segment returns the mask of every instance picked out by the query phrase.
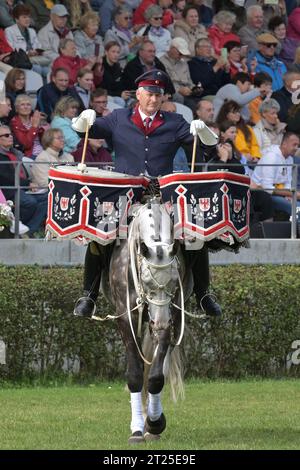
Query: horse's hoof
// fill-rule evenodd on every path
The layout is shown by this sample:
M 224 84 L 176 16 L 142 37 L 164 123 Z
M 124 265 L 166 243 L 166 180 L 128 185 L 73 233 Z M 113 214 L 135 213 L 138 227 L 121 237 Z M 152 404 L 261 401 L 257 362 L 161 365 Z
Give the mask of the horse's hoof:
M 144 442 L 145 442 L 144 436 L 142 432 L 140 431 L 136 431 L 130 436 L 128 440 L 128 444 L 138 444 Z
M 146 442 L 155 441 L 159 440 L 160 438 L 160 434 L 152 434 L 148 432 L 147 431 L 144 435 L 144 438 Z
M 159 418 L 159 419 L 155 421 L 151 421 L 149 417 L 147 416 L 145 423 L 145 431 L 151 434 L 157 435 L 162 433 L 165 430 L 166 426 L 166 419 L 164 414 L 162 413 Z

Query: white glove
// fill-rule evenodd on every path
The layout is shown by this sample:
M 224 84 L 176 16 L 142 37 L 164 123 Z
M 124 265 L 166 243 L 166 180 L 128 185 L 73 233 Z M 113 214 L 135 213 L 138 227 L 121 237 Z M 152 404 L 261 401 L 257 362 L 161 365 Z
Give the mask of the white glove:
M 93 124 L 95 122 L 96 116 L 96 112 L 92 109 L 86 109 L 77 117 L 72 119 L 72 128 L 76 131 L 81 133 L 86 132 L 87 128 L 88 125 L 89 129 Z
M 190 129 L 190 133 L 194 136 L 199 136 L 201 142 L 205 144 L 206 145 L 215 145 L 218 143 L 219 137 L 202 121 L 198 119 L 199 120 L 195 120 L 191 121 Z

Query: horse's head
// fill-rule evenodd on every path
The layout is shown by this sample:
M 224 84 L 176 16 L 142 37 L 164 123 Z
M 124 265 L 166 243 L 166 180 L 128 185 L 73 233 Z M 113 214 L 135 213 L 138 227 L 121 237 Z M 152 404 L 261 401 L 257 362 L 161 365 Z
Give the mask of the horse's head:
M 158 198 L 154 198 L 140 211 L 138 225 L 138 240 L 140 281 L 144 299 L 148 304 L 148 310 L 153 331 L 163 330 L 169 327 L 171 318 L 171 302 L 174 296 L 178 286 L 178 269 L 176 253 L 176 249 L 174 244 L 171 218 Z

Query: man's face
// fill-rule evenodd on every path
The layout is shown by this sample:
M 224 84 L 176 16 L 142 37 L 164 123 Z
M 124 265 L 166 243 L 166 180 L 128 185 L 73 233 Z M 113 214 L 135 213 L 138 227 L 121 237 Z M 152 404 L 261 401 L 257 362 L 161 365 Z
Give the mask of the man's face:
M 28 28 L 29 27 L 31 22 L 31 18 L 30 15 L 20 15 L 18 19 L 16 21 L 20 26 L 24 28 Z
M 263 17 L 263 12 L 258 11 L 254 11 L 248 21 L 250 26 L 251 26 L 256 29 L 260 29 L 263 25 L 264 18 Z
M 154 44 L 146 43 L 139 52 L 139 55 L 143 62 L 146 64 L 152 65 L 154 62 L 154 60 L 156 52 Z
M 213 54 L 213 50 L 212 46 L 209 41 L 203 41 L 197 46 L 196 51 L 196 56 L 210 58 Z
M 76 57 L 77 53 L 76 45 L 74 41 L 69 40 L 69 41 L 66 42 L 65 47 L 61 49 L 62 54 L 66 56 L 72 57 Z
M 59 16 L 55 14 L 51 14 L 50 16 L 53 24 L 54 28 L 60 29 L 65 27 L 67 22 L 68 16 Z
M 142 88 L 138 88 L 136 94 L 142 112 L 148 116 L 152 115 L 160 109 L 163 99 L 163 95 L 159 93 L 153 93 Z
M 11 107 L 11 103 L 9 99 L 6 99 L 5 102 L 0 103 L 0 117 L 8 117 L 9 114 L 12 108 Z
M 201 101 L 199 104 L 197 111 L 196 110 L 197 117 L 206 123 L 214 121 L 213 120 L 214 112 L 214 108 L 212 103 L 208 101 Z
M 53 79 L 52 79 L 54 83 L 59 90 L 63 92 L 64 91 L 68 88 L 69 81 L 69 77 L 67 73 L 60 71 L 62 72 L 58 72 L 54 77 L 53 75 Z
M 0 129 L 0 147 L 2 147 L 6 149 L 10 149 L 12 147 L 13 143 L 13 137 L 10 128 L 2 126 Z
M 284 141 L 281 146 L 281 148 L 282 152 L 285 157 L 292 156 L 294 156 L 299 146 L 299 138 L 295 135 L 291 135 L 290 137 L 285 140 Z
M 91 106 L 96 112 L 96 114 L 102 116 L 103 112 L 108 109 L 107 108 L 108 100 L 107 96 L 104 95 L 96 97 L 91 101 Z
M 277 44 L 275 42 L 273 43 L 263 43 L 259 44 L 259 51 L 264 57 L 271 58 L 275 55 L 276 48 Z

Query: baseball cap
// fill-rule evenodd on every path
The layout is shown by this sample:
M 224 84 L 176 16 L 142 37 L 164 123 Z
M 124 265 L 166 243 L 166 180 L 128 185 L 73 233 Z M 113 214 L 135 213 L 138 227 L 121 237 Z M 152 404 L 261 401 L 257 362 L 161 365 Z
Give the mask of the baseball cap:
M 61 4 L 55 4 L 51 10 L 50 9 L 51 14 L 54 14 L 58 16 L 69 16 L 69 13 L 65 6 Z
M 191 55 L 191 54 L 189 50 L 187 41 L 183 38 L 178 37 L 171 40 L 171 47 L 175 47 L 182 55 L 186 55 L 187 56 Z

